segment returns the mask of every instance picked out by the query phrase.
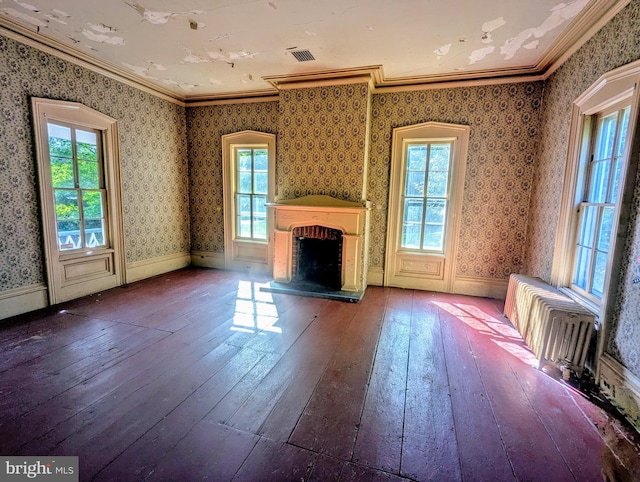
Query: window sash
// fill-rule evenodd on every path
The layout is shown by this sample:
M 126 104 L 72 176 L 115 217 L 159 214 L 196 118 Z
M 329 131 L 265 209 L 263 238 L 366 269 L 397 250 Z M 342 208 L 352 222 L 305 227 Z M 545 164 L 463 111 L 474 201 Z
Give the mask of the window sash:
M 400 249 L 424 252 L 436 252 L 440 253 L 444 252 L 447 213 L 450 197 L 451 171 L 451 164 L 453 149 L 453 142 L 437 140 L 429 141 L 425 140 L 406 143 L 404 152 L 405 164 L 404 186 L 401 197 L 402 217 Z
M 597 303 L 601 301 L 605 291 L 605 281 L 611 264 L 610 253 L 613 242 L 613 235 L 616 224 L 615 216 L 619 195 L 620 178 L 629 120 L 630 106 L 625 106 L 612 112 L 600 113 L 596 119 L 589 165 L 584 185 L 584 198 L 578 207 L 578 226 L 574 246 L 571 289 Z
M 268 188 L 268 148 L 247 146 L 235 148 L 236 172 L 235 194 L 236 222 L 235 231 L 237 239 L 267 241 L 267 212 L 266 207 Z
M 62 252 L 78 252 L 98 248 L 108 248 L 108 242 L 106 216 L 106 195 L 100 131 L 58 122 L 47 122 L 49 156 L 56 220 L 55 224 L 58 250 Z

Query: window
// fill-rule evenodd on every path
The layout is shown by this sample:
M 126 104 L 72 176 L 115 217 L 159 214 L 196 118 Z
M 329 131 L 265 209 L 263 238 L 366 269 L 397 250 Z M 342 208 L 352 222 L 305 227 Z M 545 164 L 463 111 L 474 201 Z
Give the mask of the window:
M 394 128 L 393 133 L 386 254 L 385 258 L 384 285 L 389 286 L 450 292 L 459 287 L 455 287 L 454 269 L 457 247 L 457 233 L 460 227 L 463 188 L 470 130 L 469 126 L 432 122 Z
M 631 145 L 637 122 L 639 97 L 637 87 L 640 82 L 640 62 L 634 62 L 604 74 L 585 91 L 573 104 L 569 142 L 550 282 L 597 315 L 597 346 L 595 359 L 599 360 L 604 351 L 609 332 L 609 323 L 615 302 L 615 289 L 622 260 L 621 256 L 628 234 L 635 175 L 638 159 L 630 153 L 638 148 Z
M 236 169 L 236 227 L 237 238 L 263 241 L 267 239 L 267 211 L 266 206 L 268 191 L 268 149 L 261 147 L 257 148 L 249 147 L 235 147 Z
M 102 154 L 99 131 L 48 122 L 47 128 L 52 185 L 55 205 L 57 241 L 59 251 L 83 250 L 104 246 L 108 238 L 105 234 L 105 199 L 106 193 L 103 177 Z
M 618 202 L 624 153 L 631 108 L 627 101 L 622 106 L 618 105 L 594 116 L 595 126 L 589 163 L 585 179 L 583 200 L 579 205 L 579 217 L 577 234 L 574 249 L 574 257 L 571 288 L 599 302 L 603 296 L 606 276 L 610 264 L 609 259 L 616 206 Z M 589 127 L 592 123 L 587 123 L 585 135 L 589 135 Z
M 32 101 L 35 144 L 36 149 L 45 257 L 49 302 L 54 304 L 121 285 L 125 282 L 124 240 L 122 223 L 117 120 L 81 104 L 33 97 Z
M 401 248 L 442 252 L 444 248 L 445 223 L 450 191 L 449 186 L 449 175 L 451 164 L 452 142 L 423 142 L 409 142 L 406 146 L 406 173 L 402 204 L 403 212 Z
M 225 269 L 252 269 L 260 272 L 271 273 L 273 260 L 273 244 L 271 240 L 271 224 L 268 203 L 273 202 L 275 195 L 275 135 L 253 131 L 244 131 L 222 135 L 223 174 L 224 248 Z

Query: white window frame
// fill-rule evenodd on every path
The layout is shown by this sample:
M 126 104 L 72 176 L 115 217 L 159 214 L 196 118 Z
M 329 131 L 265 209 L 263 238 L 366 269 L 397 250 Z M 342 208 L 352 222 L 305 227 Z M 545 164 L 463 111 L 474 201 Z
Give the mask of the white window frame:
M 620 267 L 620 253 L 624 248 L 626 237 L 633 191 L 635 164 L 630 162 L 631 147 L 634 140 L 639 109 L 640 60 L 605 74 L 580 96 L 573 104 L 569 143 L 551 275 L 551 282 L 596 315 L 600 333 L 596 355 L 598 359 L 604 350 L 608 333 L 608 320 L 613 308 L 617 280 Z M 631 107 L 626 143 L 623 154 L 618 195 L 615 211 L 607 263 L 608 268 L 604 282 L 603 296 L 599 299 L 586 295 L 583 291 L 572 289 L 574 257 L 579 218 L 579 207 L 584 198 L 584 193 L 591 153 L 593 133 L 596 128 L 597 115 L 608 112 L 623 101 Z
M 397 287 L 448 292 L 454 292 L 454 268 L 458 245 L 458 234 L 460 230 L 463 189 L 470 133 L 470 126 L 433 122 L 418 124 L 393 129 L 387 237 L 384 278 L 384 285 Z M 406 168 L 406 144 L 425 142 L 437 143 L 441 141 L 452 143 L 452 148 L 448 183 L 449 199 L 445 227 L 443 250 L 439 251 L 408 249 L 401 247 L 402 231 L 401 205 L 404 191 Z
M 46 269 L 49 300 L 51 305 L 121 285 L 126 283 L 126 272 L 120 174 L 119 143 L 117 120 L 79 103 L 33 97 L 32 103 L 35 143 L 37 157 Z M 58 249 L 54 193 L 51 181 L 51 174 L 47 123 L 59 124 L 99 131 L 101 136 L 103 181 L 107 190 L 105 209 L 108 214 L 105 227 L 106 245 L 94 248 L 64 251 Z
M 268 152 L 268 186 L 267 203 L 273 203 L 275 196 L 275 161 L 276 147 L 275 134 L 252 131 L 243 131 L 222 136 L 223 182 L 224 238 L 225 262 L 225 269 L 243 270 L 248 269 L 264 273 L 271 274 L 273 262 L 273 219 L 272 208 L 267 207 L 267 238 L 263 240 L 243 238 L 238 237 L 236 229 L 236 198 L 237 174 L 236 153 L 238 148 L 266 148 Z

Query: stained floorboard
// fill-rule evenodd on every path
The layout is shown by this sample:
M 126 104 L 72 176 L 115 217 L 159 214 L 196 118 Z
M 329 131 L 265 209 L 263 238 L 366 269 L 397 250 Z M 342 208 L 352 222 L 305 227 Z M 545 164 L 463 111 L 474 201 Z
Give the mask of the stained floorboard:
M 0 455 L 78 455 L 81 480 L 350 481 L 601 480 L 603 469 L 622 478 L 639 475 L 631 460 L 637 456 L 637 441 L 617 419 L 589 401 L 588 396 L 536 367 L 534 358 L 515 330 L 502 315 L 501 301 L 411 290 L 369 287 L 360 304 L 263 292 L 267 277 L 191 267 L 1 322 L 0 326 Z

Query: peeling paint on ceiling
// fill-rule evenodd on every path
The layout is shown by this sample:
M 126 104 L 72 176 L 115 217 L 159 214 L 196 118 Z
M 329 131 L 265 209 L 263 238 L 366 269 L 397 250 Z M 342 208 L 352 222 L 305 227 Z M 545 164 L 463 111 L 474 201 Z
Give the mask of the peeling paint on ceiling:
M 265 0 L 214 2 L 203 0 L 0 0 L 0 16 L 74 47 L 157 85 L 169 89 L 177 95 L 214 95 L 236 92 L 273 90 L 263 77 L 375 65 L 381 65 L 387 79 L 420 78 L 506 69 L 531 68 L 541 60 L 562 31 L 583 11 L 589 0 L 535 0 L 482 0 L 431 0 L 364 1 L 360 0 Z M 314 62 L 298 62 L 291 53 L 294 49 L 313 52 Z

